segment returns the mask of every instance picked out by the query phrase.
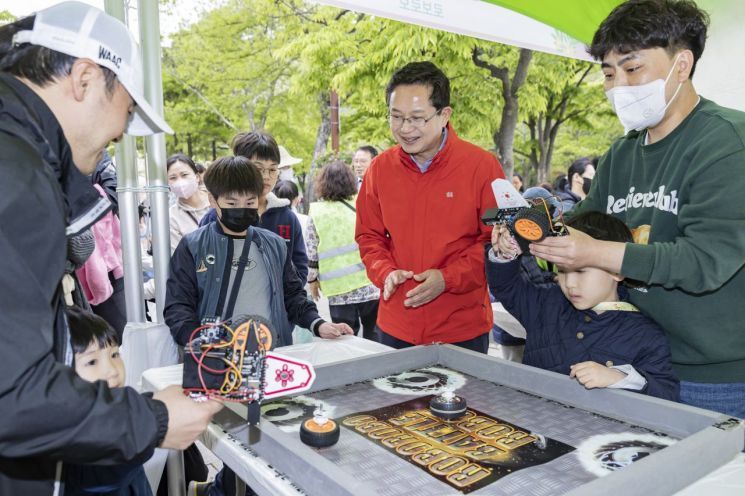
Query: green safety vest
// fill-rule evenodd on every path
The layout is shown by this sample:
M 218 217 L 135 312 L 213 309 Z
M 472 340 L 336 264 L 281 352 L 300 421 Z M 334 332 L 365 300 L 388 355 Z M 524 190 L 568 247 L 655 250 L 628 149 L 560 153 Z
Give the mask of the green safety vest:
M 347 293 L 371 284 L 366 274 L 365 268 L 361 260 L 358 246 L 354 239 L 356 213 L 339 201 L 328 202 L 322 201 L 311 203 L 309 211 L 319 237 L 318 251 L 319 265 L 319 273 L 318 280 L 324 294 L 328 297 Z M 354 205 L 356 197 L 348 203 Z

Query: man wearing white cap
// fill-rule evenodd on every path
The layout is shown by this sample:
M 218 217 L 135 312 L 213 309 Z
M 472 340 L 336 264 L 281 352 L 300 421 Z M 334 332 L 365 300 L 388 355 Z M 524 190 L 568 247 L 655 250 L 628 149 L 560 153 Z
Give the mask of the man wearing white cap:
M 91 384 L 79 379 L 70 367 L 72 357 L 60 286 L 66 257 L 66 239 L 88 228 L 110 208 L 107 200 L 102 200 L 86 176 L 93 171 L 104 147 L 126 132 L 135 136 L 172 131 L 143 97 L 142 70 L 138 48 L 124 24 L 94 8 L 77 2 L 65 2 L 0 28 L 0 168 L 3 178 L 0 189 L 0 371 L 0 495 L 54 494 L 60 491 L 61 462 L 113 464 L 146 460 L 156 446 L 183 449 L 195 440 L 221 405 L 217 402 L 193 403 L 175 387 L 145 398 L 130 388 L 109 389 L 103 382 Z

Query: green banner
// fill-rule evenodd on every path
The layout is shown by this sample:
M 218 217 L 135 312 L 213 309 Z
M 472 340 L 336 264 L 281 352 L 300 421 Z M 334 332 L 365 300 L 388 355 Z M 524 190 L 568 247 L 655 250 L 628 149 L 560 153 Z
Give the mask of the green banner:
M 579 41 L 589 45 L 597 28 L 615 6 L 623 2 L 620 0 L 482 0 L 490 3 L 507 8 L 558 29 L 566 33 Z

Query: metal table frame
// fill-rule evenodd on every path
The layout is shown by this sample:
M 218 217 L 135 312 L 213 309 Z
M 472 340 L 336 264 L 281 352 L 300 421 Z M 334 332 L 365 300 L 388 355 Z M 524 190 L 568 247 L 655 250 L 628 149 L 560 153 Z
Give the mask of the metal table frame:
M 745 445 L 745 428 L 742 422 L 733 422 L 725 415 L 626 391 L 606 389 L 588 391 L 566 376 L 498 359 L 449 345 L 434 345 L 393 351 L 316 367 L 317 380 L 306 394 L 417 368 L 438 365 L 542 397 L 680 438 L 679 442 L 620 471 L 588 483 L 567 493 L 573 496 L 627 494 L 669 494 L 681 489 L 731 460 Z M 312 495 L 337 496 L 374 496 L 375 492 L 301 442 L 298 437 L 283 431 L 266 420 L 257 427 L 248 427 L 240 414 L 226 409 L 215 417 L 214 422 Z M 219 446 L 215 446 L 215 454 L 222 458 Z M 240 476 L 249 475 L 236 470 Z

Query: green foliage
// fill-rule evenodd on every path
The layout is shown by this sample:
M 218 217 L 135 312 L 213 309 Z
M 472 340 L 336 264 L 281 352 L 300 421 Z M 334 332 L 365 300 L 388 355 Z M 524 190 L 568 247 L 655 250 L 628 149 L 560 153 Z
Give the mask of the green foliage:
M 364 143 L 383 149 L 393 144 L 386 118 L 385 87 L 393 71 L 414 60 L 432 60 L 450 77 L 454 127 L 462 137 L 485 148 L 494 149 L 494 132 L 499 129 L 502 107 L 501 82 L 473 64 L 471 57 L 476 46 L 484 53 L 484 59 L 500 67 L 515 68 L 520 51 L 516 48 L 442 31 L 294 0 L 223 0 L 196 23 L 173 35 L 172 47 L 164 51 L 164 98 L 167 118 L 183 143 L 187 132 L 200 144 L 194 148 L 199 159 L 211 158 L 211 140 L 226 146 L 237 129 L 265 128 L 295 155 L 305 160 L 296 170 L 299 174 L 307 169 L 313 154 L 320 117 L 318 94 L 334 89 L 340 96 L 341 150 L 348 153 Z M 573 92 L 566 114 L 570 116 L 558 132 L 553 163 L 562 170 L 570 156 L 601 153 L 620 132 L 596 79 L 589 78 L 573 89 L 581 62 L 543 54 L 535 54 L 526 83 L 519 91 L 519 119 L 524 122 L 544 116 L 558 97 Z M 525 126 L 518 129 L 514 148 L 527 152 L 532 144 Z M 522 159 L 518 154 L 515 158 L 519 171 Z
M 0 12 L 0 25 L 1 25 L 13 22 L 16 20 L 16 17 L 11 13 L 7 10 L 3 10 L 1 11 Z

